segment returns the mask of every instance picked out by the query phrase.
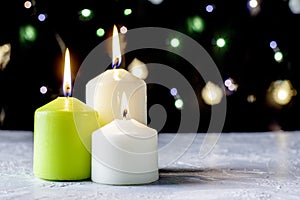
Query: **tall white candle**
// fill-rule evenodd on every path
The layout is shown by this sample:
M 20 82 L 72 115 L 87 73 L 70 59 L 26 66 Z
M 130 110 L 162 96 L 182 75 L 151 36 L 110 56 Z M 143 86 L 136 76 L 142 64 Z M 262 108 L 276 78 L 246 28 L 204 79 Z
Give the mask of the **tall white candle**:
M 142 80 L 133 75 L 125 69 L 117 69 L 121 62 L 121 53 L 118 35 L 118 31 L 114 25 L 114 35 L 112 39 L 113 43 L 112 48 L 113 52 L 112 61 L 113 69 L 107 70 L 102 73 L 88 82 L 86 86 L 86 104 L 88 105 L 97 111 L 99 115 L 99 120 L 100 126 L 104 126 L 115 119 L 122 119 L 122 115 L 120 112 L 121 101 L 121 97 L 124 92 L 127 98 L 128 96 L 128 106 L 131 111 L 131 118 L 136 120 L 146 125 L 147 123 L 147 98 L 146 83 Z
M 157 131 L 133 119 L 125 120 L 116 119 L 103 127 L 93 132 L 92 137 L 92 168 L 91 173 L 92 181 L 104 184 L 120 185 L 143 184 L 151 183 L 159 179 L 158 169 L 157 136 Z
M 121 106 L 121 99 L 124 92 L 128 98 L 128 106 L 131 112 L 130 113 L 131 118 L 136 120 L 146 125 L 147 123 L 147 98 L 146 83 L 142 80 L 136 77 L 126 70 L 122 69 L 111 69 L 107 70 L 95 78 L 88 82 L 86 86 L 86 104 L 88 105 L 97 111 L 99 115 L 99 120 L 100 126 L 104 126 L 115 119 L 122 119 Z

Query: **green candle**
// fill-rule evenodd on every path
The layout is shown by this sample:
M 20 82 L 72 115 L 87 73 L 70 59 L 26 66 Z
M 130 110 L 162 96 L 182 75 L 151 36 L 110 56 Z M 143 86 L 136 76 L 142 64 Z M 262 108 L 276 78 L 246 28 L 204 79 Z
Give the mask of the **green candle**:
M 73 97 L 69 97 L 71 92 L 70 77 L 64 77 L 64 89 L 66 97 L 59 97 L 39 108 L 35 111 L 34 120 L 34 150 L 33 169 L 34 175 L 40 178 L 48 180 L 81 180 L 91 178 L 91 133 L 100 127 L 97 121 L 97 112 L 79 100 Z
M 91 133 L 95 130 L 99 128 L 97 121 L 96 112 L 80 101 L 78 99 L 70 97 L 59 97 L 49 103 L 37 109 L 35 113 L 34 134 L 34 159 L 33 168 L 35 176 L 43 179 L 54 180 L 78 180 L 90 178 L 91 174 L 91 158 L 90 149 Z

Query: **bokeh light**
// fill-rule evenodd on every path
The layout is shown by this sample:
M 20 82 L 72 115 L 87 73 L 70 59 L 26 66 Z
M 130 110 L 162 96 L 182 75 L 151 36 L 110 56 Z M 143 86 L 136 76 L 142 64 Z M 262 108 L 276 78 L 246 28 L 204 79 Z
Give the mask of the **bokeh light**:
M 171 88 L 170 92 L 172 96 L 175 96 L 173 97 L 177 96 L 178 92 L 176 88 Z
M 219 38 L 216 40 L 216 44 L 219 48 L 223 48 L 226 44 L 226 42 L 224 38 Z
M 215 84 L 210 81 L 209 80 L 203 88 L 201 92 L 202 97 L 205 103 L 209 105 L 215 105 L 220 103 L 223 97 L 223 91 L 220 86 L 219 86 Z
M 85 8 L 86 9 L 82 9 L 79 13 L 79 19 L 82 21 L 86 21 L 91 20 L 94 16 L 94 12 L 92 10 Z
M 283 58 L 283 55 L 281 51 L 277 51 L 276 53 L 275 51 L 274 57 L 275 61 L 280 62 L 282 62 Z
M 296 91 L 293 87 L 290 81 L 291 80 L 278 80 L 273 82 L 272 82 L 268 90 L 272 99 L 272 101 L 279 105 L 285 105 L 289 103 L 291 101 L 292 97 L 296 95 Z
M 256 0 L 249 0 L 249 2 L 248 3 L 250 8 L 256 8 L 258 5 L 258 1 Z
M 46 86 L 41 86 L 40 89 L 40 93 L 42 94 L 46 94 L 48 90 Z
M 147 0 L 150 1 L 152 4 L 157 5 L 158 5 L 162 3 L 164 1 L 162 0 Z
M 180 42 L 178 38 L 172 38 L 170 42 L 171 46 L 175 48 L 177 48 L 180 44 Z
M 102 28 L 98 28 L 96 32 L 96 35 L 99 37 L 103 37 L 105 34 L 105 30 Z
M 125 34 L 126 34 L 128 30 L 126 26 L 122 26 L 120 29 L 120 33 Z
M 252 94 L 251 94 L 247 96 L 247 101 L 250 103 L 254 103 L 256 100 L 256 96 Z
M 199 33 L 204 31 L 205 27 L 205 25 L 204 21 L 201 17 L 197 15 L 198 16 L 191 17 L 187 19 L 187 23 L 189 32 L 195 32 Z
M 124 10 L 124 15 L 127 16 L 131 14 L 132 14 L 132 9 L 127 8 L 127 9 Z
M 179 98 L 175 100 L 175 106 L 176 108 L 181 110 L 182 108 L 183 110 L 184 103 L 182 99 L 180 98 Z
M 46 15 L 44 14 L 39 14 L 38 16 L 38 20 L 42 22 L 45 21 L 46 17 Z
M 300 14 L 300 0 L 289 0 L 288 4 L 290 9 L 293 14 Z
M 214 8 L 214 6 L 212 5 L 207 5 L 206 7 L 206 11 L 210 13 L 213 12 Z
M 275 41 L 271 41 L 270 44 L 270 48 L 275 49 L 277 49 L 278 45 L 277 47 L 277 42 Z
M 31 8 L 32 7 L 32 3 L 29 1 L 25 1 L 24 3 L 24 7 L 27 9 Z
M 138 59 L 136 58 L 134 58 L 132 62 L 128 65 L 128 71 L 132 73 L 132 74 L 140 79 L 144 79 L 143 80 L 147 78 L 148 76 L 148 69 L 145 63 L 144 63 Z
M 37 39 L 37 31 L 35 27 L 31 25 L 24 25 L 26 26 L 21 26 L 19 30 L 20 41 L 23 43 L 27 41 L 33 42 L 34 41 Z

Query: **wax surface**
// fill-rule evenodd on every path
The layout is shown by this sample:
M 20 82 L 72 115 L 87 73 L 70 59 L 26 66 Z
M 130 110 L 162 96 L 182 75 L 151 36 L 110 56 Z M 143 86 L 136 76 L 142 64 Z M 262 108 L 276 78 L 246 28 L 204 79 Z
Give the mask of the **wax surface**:
M 99 114 L 99 122 L 102 127 L 115 119 L 123 119 L 122 112 L 123 114 L 122 105 L 122 99 L 124 95 L 128 101 L 128 107 L 130 115 L 130 118 L 134 119 L 144 124 L 147 124 L 147 98 L 146 83 L 142 80 L 136 77 L 126 70 L 122 69 L 111 69 L 107 70 L 88 82 L 86 86 L 86 103 L 91 107 L 96 110 Z
M 70 97 L 59 97 L 36 110 L 35 114 L 34 129 L 34 156 L 33 169 L 35 176 L 43 179 L 54 180 L 78 180 L 90 178 L 91 174 L 91 156 L 90 152 L 91 138 L 91 133 L 99 127 L 97 120 L 97 112 L 77 99 Z
M 143 184 L 152 182 L 158 180 L 158 154 L 157 150 L 158 146 L 157 135 L 157 131 L 133 119 L 129 120 L 119 120 L 117 119 L 92 133 L 92 180 L 99 183 L 120 185 L 135 184 Z

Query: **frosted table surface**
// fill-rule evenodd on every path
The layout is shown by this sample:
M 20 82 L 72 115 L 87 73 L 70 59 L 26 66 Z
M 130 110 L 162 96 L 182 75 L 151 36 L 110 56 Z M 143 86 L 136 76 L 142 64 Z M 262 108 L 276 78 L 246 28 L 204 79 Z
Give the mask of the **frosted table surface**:
M 203 141 L 205 134 L 197 134 L 192 143 L 181 157 L 168 165 L 160 166 L 160 177 L 158 181 L 148 185 L 130 186 L 115 186 L 103 185 L 89 181 L 61 182 L 54 182 L 42 180 L 35 177 L 32 172 L 33 142 L 33 133 L 22 131 L 0 131 L 0 199 L 73 199 L 120 199 L 124 200 L 147 199 L 176 199 L 180 200 L 197 199 L 256 199 L 285 199 L 300 199 L 300 132 L 271 133 L 222 133 L 212 151 L 205 157 L 199 157 L 199 148 Z M 178 152 L 180 152 L 194 134 L 180 134 L 183 146 L 171 144 L 168 155 L 163 155 L 163 151 L 159 153 L 160 158 L 169 157 L 177 157 Z M 174 134 L 161 134 L 159 136 L 159 148 L 165 147 L 173 138 Z

